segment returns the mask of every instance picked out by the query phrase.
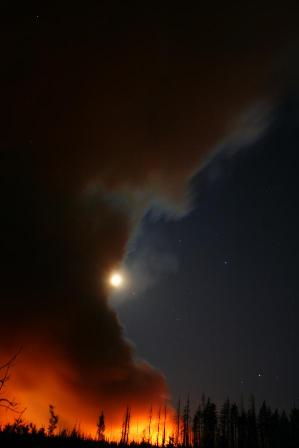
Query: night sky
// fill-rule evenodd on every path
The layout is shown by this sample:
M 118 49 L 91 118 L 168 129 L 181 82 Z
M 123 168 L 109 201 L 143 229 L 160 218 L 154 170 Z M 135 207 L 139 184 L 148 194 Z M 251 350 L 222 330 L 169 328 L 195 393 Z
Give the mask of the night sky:
M 169 383 L 174 397 L 186 398 L 189 392 L 194 405 L 202 394 L 210 395 L 216 402 L 221 402 L 228 396 L 245 404 L 252 393 L 260 401 L 266 399 L 275 407 L 288 409 L 299 402 L 298 378 L 299 372 L 298 353 L 298 263 L 299 249 L 298 226 L 298 170 L 299 166 L 298 149 L 299 140 L 298 97 L 286 98 L 273 114 L 271 123 L 264 135 L 253 144 L 243 147 L 232 157 L 221 154 L 205 169 L 194 177 L 192 184 L 194 203 L 192 212 L 175 222 L 156 218 L 149 214 L 144 218 L 143 230 L 127 260 L 128 268 L 145 248 L 152 247 L 147 253 L 154 260 L 145 262 L 145 272 L 150 272 L 164 255 L 176 261 L 169 267 L 159 269 L 159 280 L 127 301 L 119 302 L 118 311 L 129 335 L 137 345 L 137 352 L 162 369 Z
M 0 302 L 0 365 L 20 350 L 7 391 L 26 409 L 26 417 L 41 425 L 47 420 L 49 402 L 59 410 L 61 424 L 70 427 L 80 420 L 83 430 L 92 432 L 100 408 L 104 410 L 110 435 L 119 430 L 125 408 L 130 404 L 134 420 L 147 421 L 149 402 L 156 410 L 168 403 L 170 415 L 180 395 L 183 401 L 190 393 L 193 408 L 204 393 L 219 403 L 227 397 L 247 403 L 250 395 L 287 410 L 299 399 L 298 320 L 298 158 L 299 131 L 298 2 L 290 0 L 278 5 L 271 1 L 231 2 L 216 4 L 161 2 L 90 1 L 85 5 L 74 2 L 26 3 L 16 10 L 12 2 L 0 15 L 0 47 L 2 60 L 0 74 Z M 123 276 L 123 286 L 113 289 L 110 279 L 113 272 Z

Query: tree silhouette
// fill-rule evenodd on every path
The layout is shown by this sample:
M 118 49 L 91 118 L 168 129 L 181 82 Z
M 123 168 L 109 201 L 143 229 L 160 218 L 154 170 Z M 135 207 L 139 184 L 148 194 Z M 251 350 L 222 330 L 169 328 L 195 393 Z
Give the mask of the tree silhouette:
M 127 406 L 125 415 L 123 421 L 122 430 L 121 439 L 120 443 L 124 445 L 128 444 L 129 439 L 130 425 L 131 411 L 129 407 L 130 406 Z
M 4 396 L 3 395 L 5 387 L 10 378 L 10 372 L 13 365 L 20 351 L 20 349 L 10 360 L 1 366 L 0 367 L 0 407 L 7 409 L 14 412 L 19 412 L 17 408 L 18 404 L 13 400 L 11 400 Z
M 238 407 L 234 402 L 231 406 L 230 413 L 230 432 L 231 438 L 230 447 L 233 448 L 237 448 L 238 444 L 238 426 L 239 414 Z
M 152 416 L 153 411 L 152 406 L 152 405 L 150 406 L 149 415 L 148 432 L 148 444 L 151 444 L 152 438 L 151 432 Z
M 290 446 L 290 437 L 291 433 L 290 428 L 290 422 L 284 410 L 281 414 L 280 419 L 279 428 L 280 426 L 279 434 L 279 438 L 281 445 L 281 446 L 288 447 Z
M 104 441 L 105 439 L 105 420 L 103 410 L 102 410 L 99 416 L 97 424 L 97 432 L 98 440 L 100 441 Z
M 217 416 L 216 412 L 216 408 L 215 404 L 211 402 L 208 397 L 205 407 L 203 411 L 203 423 L 202 446 L 205 448 L 214 448 L 216 443 Z
M 48 434 L 49 436 L 53 436 L 58 424 L 59 418 L 57 414 L 55 414 L 55 409 L 53 405 L 51 403 L 49 406 L 49 411 L 50 415 L 49 417 Z
M 158 446 L 159 444 L 160 428 L 161 411 L 161 407 L 160 405 L 158 412 L 158 416 L 157 431 L 156 445 Z
M 259 444 L 260 448 L 271 448 L 271 420 L 272 414 L 271 410 L 267 406 L 265 401 L 264 401 L 260 409 L 258 417 L 258 424 L 259 440 Z
M 184 408 L 183 419 L 183 446 L 185 447 L 189 447 L 190 443 L 190 434 L 189 430 L 190 422 L 190 406 L 189 397 L 188 395 L 187 402 Z
M 199 448 L 201 445 L 201 438 L 202 418 L 202 413 L 201 406 L 199 405 L 193 418 L 193 424 L 192 428 L 193 432 L 193 445 L 195 448 Z
M 292 448 L 299 447 L 299 409 L 297 409 L 294 407 L 291 411 L 290 417 L 291 431 Z
M 248 420 L 247 415 L 242 404 L 241 408 L 241 411 L 239 412 L 238 423 L 238 448 L 245 448 L 247 447 L 248 427 Z
M 258 448 L 258 444 L 257 425 L 256 417 L 255 400 L 253 394 L 250 398 L 250 407 L 248 413 L 248 434 L 247 439 L 248 437 L 248 443 L 250 447 L 251 448 Z
M 219 422 L 220 426 L 219 430 L 220 434 L 219 440 L 219 444 L 221 448 L 229 448 L 230 446 L 230 429 L 231 431 L 230 422 L 230 402 L 228 398 L 224 403 L 221 410 Z
M 245 410 L 243 404 L 239 407 L 227 399 L 217 412 L 216 406 L 210 399 L 202 400 L 191 421 L 191 413 L 188 399 L 180 420 L 175 419 L 173 430 L 179 423 L 181 434 L 180 441 L 178 442 L 176 433 L 168 434 L 169 426 L 166 433 L 166 422 L 167 408 L 158 408 L 158 442 L 168 448 L 221 448 L 225 447 L 230 448 L 299 448 L 299 410 L 295 406 L 289 414 L 277 410 L 273 412 L 264 401 L 256 413 L 254 398 L 251 396 L 249 409 Z M 142 441 L 138 443 L 130 441 L 130 427 L 131 409 L 127 406 L 123 422 L 121 439 L 120 444 L 116 441 L 109 441 L 104 438 L 105 426 L 105 420 L 103 410 L 100 414 L 97 425 L 98 429 L 96 438 L 84 435 L 75 427 L 71 432 L 68 428 L 56 433 L 58 418 L 52 404 L 49 408 L 50 414 L 48 431 L 43 428 L 37 428 L 34 424 L 24 421 L 21 416 L 16 417 L 15 422 L 0 426 L 0 446 L 35 448 L 48 448 L 53 445 L 58 448 L 98 447 L 100 441 L 104 448 L 116 448 L 122 445 L 126 447 L 130 445 L 131 448 L 150 448 L 157 445 L 157 440 L 153 432 L 156 427 L 151 419 L 151 413 L 155 411 L 153 408 L 150 412 L 150 419 L 151 426 L 145 426 Z M 192 433 L 189 424 L 189 418 L 192 423 Z M 151 440 L 149 444 L 149 434 Z

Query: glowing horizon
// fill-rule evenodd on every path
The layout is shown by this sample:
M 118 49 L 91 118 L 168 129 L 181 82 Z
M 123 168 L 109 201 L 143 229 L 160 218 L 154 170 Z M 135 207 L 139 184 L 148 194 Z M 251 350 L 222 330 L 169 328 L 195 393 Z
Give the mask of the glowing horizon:
M 173 408 L 169 405 L 146 409 L 148 415 L 135 413 L 131 413 L 128 435 L 128 442 L 147 442 L 153 445 L 163 446 L 163 438 L 165 445 L 171 437 L 175 437 L 176 432 L 175 415 Z M 71 431 L 75 429 L 80 435 L 90 437 L 97 440 L 97 417 L 95 414 L 94 423 L 83 423 L 84 415 L 82 420 L 78 419 L 72 424 L 63 418 L 65 417 L 59 412 L 59 408 L 54 407 L 59 419 L 56 434 L 64 430 Z M 18 414 L 4 410 L 0 413 L 2 426 L 13 423 L 20 414 L 22 419 L 26 424 L 33 423 L 39 429 L 43 428 L 47 431 L 48 420 L 45 416 L 35 415 L 30 406 L 22 412 Z M 103 410 L 106 429 L 104 433 L 105 440 L 111 442 L 120 442 L 122 435 L 123 422 L 125 414 L 124 408 L 122 418 L 117 417 L 119 421 L 112 423 Z M 151 421 L 150 418 L 150 412 L 152 412 Z M 49 411 L 46 406 L 45 410 Z M 166 410 L 166 419 L 165 416 L 165 408 Z

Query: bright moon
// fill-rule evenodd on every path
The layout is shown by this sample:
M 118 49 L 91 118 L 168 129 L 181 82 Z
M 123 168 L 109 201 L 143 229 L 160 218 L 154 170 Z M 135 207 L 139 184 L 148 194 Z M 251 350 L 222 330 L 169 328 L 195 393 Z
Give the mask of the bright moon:
M 122 285 L 123 281 L 123 277 L 118 273 L 113 273 L 110 278 L 110 283 L 112 287 L 118 288 Z

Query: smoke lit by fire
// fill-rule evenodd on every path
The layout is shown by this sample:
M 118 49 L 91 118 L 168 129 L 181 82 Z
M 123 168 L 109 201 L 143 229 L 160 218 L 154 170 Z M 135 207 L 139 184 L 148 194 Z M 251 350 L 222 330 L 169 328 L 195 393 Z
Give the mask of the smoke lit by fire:
M 21 418 L 25 421 L 33 422 L 39 427 L 47 428 L 49 417 L 48 403 L 53 403 L 59 418 L 59 425 L 58 430 L 75 428 L 87 435 L 96 437 L 97 428 L 96 426 L 99 415 L 103 410 L 105 418 L 105 436 L 106 440 L 120 441 L 124 435 L 124 424 L 127 410 L 129 410 L 129 418 L 127 430 L 127 437 L 129 441 L 148 441 L 160 444 L 172 437 L 176 437 L 175 412 L 166 399 L 157 403 L 157 397 L 153 396 L 152 404 L 135 401 L 127 397 L 127 404 L 123 401 L 117 404 L 104 398 L 96 405 L 92 397 L 82 400 L 81 395 L 72 390 L 72 386 L 66 382 L 62 383 L 62 379 L 74 379 L 74 373 L 63 363 L 49 369 L 45 366 L 41 366 L 27 375 L 26 370 L 31 366 L 21 363 L 22 369 L 20 374 L 19 369 L 13 374 L 5 394 L 18 396 L 18 411 L 24 411 Z M 16 415 L 6 410 L 1 410 L 0 415 L 2 423 L 12 422 Z M 26 408 L 27 402 L 31 405 Z

